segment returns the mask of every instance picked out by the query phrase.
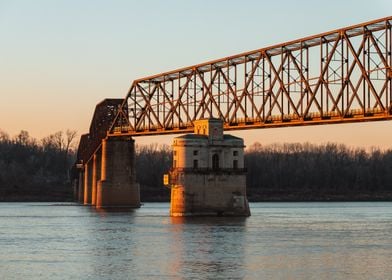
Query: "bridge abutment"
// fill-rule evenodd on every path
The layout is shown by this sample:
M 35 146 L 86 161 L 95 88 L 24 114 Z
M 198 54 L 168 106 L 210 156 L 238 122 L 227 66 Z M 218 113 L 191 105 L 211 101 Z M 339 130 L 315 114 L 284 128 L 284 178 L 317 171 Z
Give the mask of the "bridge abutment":
M 136 182 L 135 173 L 135 153 L 134 140 L 129 137 L 114 137 L 102 140 L 100 167 L 100 180 L 97 181 L 96 186 L 96 199 L 95 204 L 97 208 L 114 207 L 127 207 L 136 208 L 140 207 L 140 195 L 139 186 Z

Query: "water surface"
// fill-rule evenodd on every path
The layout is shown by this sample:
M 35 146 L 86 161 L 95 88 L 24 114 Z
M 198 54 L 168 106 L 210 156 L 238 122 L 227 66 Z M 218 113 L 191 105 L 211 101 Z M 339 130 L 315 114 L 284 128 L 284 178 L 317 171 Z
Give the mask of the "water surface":
M 107 212 L 76 204 L 42 203 L 0 203 L 0 279 L 7 279 L 392 279 L 392 202 L 387 202 L 363 203 L 251 203 L 252 216 L 248 218 L 172 218 L 168 216 L 169 203 L 146 203 L 142 208 L 132 211 Z

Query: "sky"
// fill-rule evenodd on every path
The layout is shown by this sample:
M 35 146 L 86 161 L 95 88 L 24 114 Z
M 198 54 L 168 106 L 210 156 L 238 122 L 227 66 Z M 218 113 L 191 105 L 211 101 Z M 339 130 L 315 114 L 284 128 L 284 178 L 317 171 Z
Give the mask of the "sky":
M 344 0 L 314 1 L 299 0 L 295 1 L 217 0 L 147 0 L 139 1 L 127 0 L 0 0 L 0 129 L 13 136 L 26 129 L 31 136 L 39 139 L 60 130 L 75 129 L 80 134 L 87 133 L 96 104 L 106 98 L 124 98 L 133 80 L 160 73 L 268 46 L 392 15 L 392 0 Z M 265 144 L 289 142 L 308 142 L 317 144 L 336 142 L 355 147 L 371 147 L 392 148 L 392 121 L 365 123 L 251 130 L 230 133 L 244 138 L 246 145 L 258 142 Z M 173 136 L 136 137 L 137 144 L 162 143 L 170 144 Z

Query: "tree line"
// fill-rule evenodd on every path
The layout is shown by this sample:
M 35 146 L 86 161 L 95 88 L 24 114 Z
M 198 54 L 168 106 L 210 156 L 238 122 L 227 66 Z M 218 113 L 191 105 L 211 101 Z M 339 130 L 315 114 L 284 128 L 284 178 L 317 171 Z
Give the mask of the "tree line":
M 295 143 L 287 144 L 262 145 L 256 142 L 245 151 L 245 166 L 247 170 L 247 188 L 248 196 L 251 201 L 267 201 L 346 200 L 392 200 L 392 150 L 382 150 L 374 148 L 369 151 L 361 148 L 350 148 L 345 145 L 330 143 L 319 145 Z M 149 201 L 149 199 L 164 200 L 169 201 L 169 191 L 164 192 L 162 177 L 170 168 L 172 163 L 172 153 L 170 147 L 166 145 L 155 145 L 139 146 L 137 150 L 136 168 L 137 180 L 141 184 L 142 200 Z
M 170 201 L 170 192 L 168 188 L 163 185 L 163 174 L 167 173 L 172 165 L 172 154 L 171 147 L 167 145 L 149 144 L 151 145 L 136 145 L 135 168 L 136 166 L 136 179 L 140 186 L 140 191 L 141 201 Z
M 381 150 L 373 147 L 370 151 L 360 148 L 350 148 L 345 145 L 340 145 L 333 143 L 329 143 L 321 145 L 303 144 L 296 143 L 292 144 L 279 144 L 264 146 L 259 143 L 255 143 L 246 150 L 245 163 L 248 169 L 247 182 L 249 195 L 255 200 L 279 200 L 283 198 L 287 200 L 375 200 L 392 199 L 392 150 Z
M 38 140 L 31 137 L 27 131 L 23 130 L 15 137 L 11 137 L 6 133 L 0 130 L 0 201 L 23 201 L 68 200 L 72 200 L 72 194 L 70 172 L 71 167 L 75 160 L 75 147 L 74 142 L 76 135 L 76 131 L 68 130 L 64 132 L 60 131 Z
M 247 188 L 248 196 L 251 201 L 313 200 L 392 200 L 392 150 L 350 148 L 346 146 L 332 143 L 317 145 L 306 143 L 263 145 L 256 143 L 247 148 L 245 155 L 245 166 L 247 170 Z M 0 130 L 0 201 L 41 200 L 72 200 L 72 185 L 70 173 L 71 168 L 75 162 L 76 132 L 68 130 L 64 132 L 60 131 L 38 140 L 30 137 L 27 131 L 22 131 L 12 138 L 7 134 Z M 170 201 L 170 190 L 163 186 L 162 176 L 172 167 L 172 154 L 171 147 L 167 145 L 150 144 L 152 145 L 136 145 L 136 172 L 137 180 L 141 186 L 141 201 Z

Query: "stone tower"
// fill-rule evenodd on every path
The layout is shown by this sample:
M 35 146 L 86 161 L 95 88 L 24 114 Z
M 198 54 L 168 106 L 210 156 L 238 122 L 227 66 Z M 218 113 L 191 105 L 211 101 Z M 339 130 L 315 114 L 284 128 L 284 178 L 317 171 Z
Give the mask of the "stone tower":
M 168 183 L 171 187 L 171 197 L 170 216 L 249 216 L 250 212 L 246 194 L 246 175 L 244 167 L 244 144 L 243 139 L 229 135 L 223 135 L 223 122 L 219 119 L 204 119 L 195 122 L 195 134 L 189 134 L 174 138 L 173 145 L 173 166 L 170 172 Z

